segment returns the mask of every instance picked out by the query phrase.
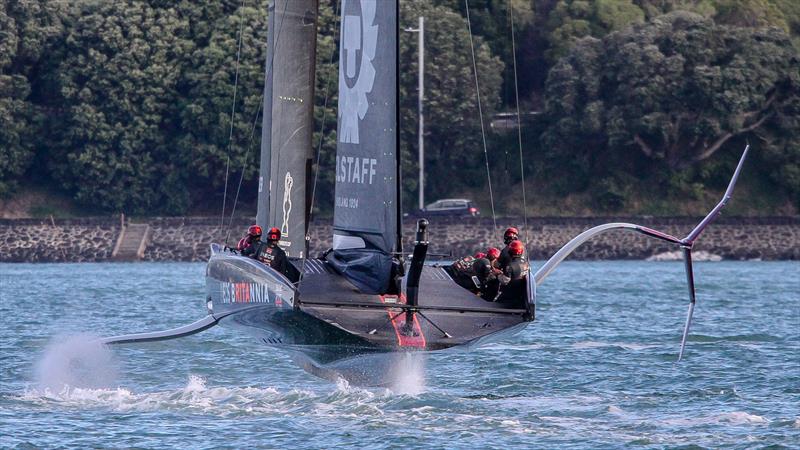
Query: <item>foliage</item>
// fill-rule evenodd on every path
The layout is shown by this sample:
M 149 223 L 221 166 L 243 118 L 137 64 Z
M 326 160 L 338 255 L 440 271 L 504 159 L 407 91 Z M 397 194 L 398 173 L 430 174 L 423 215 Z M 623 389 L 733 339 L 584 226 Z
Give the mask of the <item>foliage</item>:
M 490 165 L 495 185 L 518 183 L 516 136 L 490 133 L 490 115 L 495 111 L 516 111 L 515 78 L 519 79 L 522 110 L 545 110 L 523 128 L 526 174 L 544 189 L 591 199 L 596 210 L 612 211 L 629 206 L 639 189 L 680 189 L 684 195 L 699 197 L 706 188 L 723 186 L 738 149 L 749 139 L 761 182 L 800 206 L 800 170 L 798 72 L 800 41 L 800 1 L 786 0 L 401 0 L 401 27 L 416 28 L 418 15 L 426 15 L 426 192 L 428 199 L 484 190 L 486 177 L 467 24 L 467 4 L 474 38 Z M 0 0 L 0 195 L 9 195 L 22 180 L 58 185 L 83 206 L 101 212 L 178 214 L 217 209 L 227 177 L 230 197 L 243 174 L 242 201 L 254 204 L 265 54 L 267 0 L 124 0 L 118 1 Z M 315 207 L 329 212 L 333 194 L 338 70 L 338 0 L 319 0 L 314 147 L 320 150 Z M 405 194 L 417 193 L 417 35 L 401 31 L 401 135 Z M 236 102 L 232 105 L 240 23 L 244 24 Z M 511 18 L 515 25 L 516 55 L 511 52 Z
M 603 40 L 585 38 L 551 70 L 547 88 L 547 111 L 551 124 L 544 136 L 553 164 L 563 163 L 585 181 L 590 177 L 621 171 L 642 176 L 658 171 L 682 169 L 708 158 L 740 137 L 770 135 L 759 144 L 770 154 L 785 155 L 792 153 L 791 137 L 797 133 L 797 104 L 800 91 L 800 61 L 786 34 L 777 28 L 756 29 L 721 26 L 692 13 L 676 12 L 655 19 L 650 23 L 607 36 Z M 573 184 L 568 189 L 585 189 L 586 184 Z
M 180 126 L 175 145 L 177 152 L 176 162 L 182 164 L 184 181 L 199 203 L 223 193 L 226 179 L 231 190 L 236 189 L 241 171 L 244 170 L 244 179 L 251 183 L 242 190 L 251 197 L 255 191 L 252 187 L 258 171 L 258 153 L 261 122 L 257 117 L 262 108 L 262 98 L 267 29 L 266 0 L 260 0 L 254 5 L 233 9 L 229 15 L 221 15 L 215 22 L 211 32 L 193 36 L 196 41 L 195 51 L 183 55 L 185 72 L 179 83 L 183 91 L 179 99 Z M 242 33 L 241 48 L 238 47 L 240 27 Z M 204 30 L 209 24 L 195 27 Z M 232 105 L 235 92 L 236 104 Z
M 467 28 L 463 18 L 458 14 L 442 6 L 433 6 L 421 0 L 401 4 L 402 28 L 416 27 L 416 16 L 426 16 L 425 79 L 425 134 L 426 190 L 441 196 L 451 195 L 466 185 L 484 185 L 485 179 L 483 149 L 472 59 Z M 403 155 L 404 178 L 407 190 L 417 190 L 417 145 L 418 129 L 417 100 L 418 51 L 415 39 L 402 39 L 401 44 L 401 143 Z M 499 105 L 499 95 L 502 78 L 503 65 L 482 38 L 474 39 L 483 114 L 486 128 L 491 115 Z M 453 176 L 453 167 L 458 167 L 458 177 Z
M 59 95 L 62 112 L 55 120 L 50 164 L 54 175 L 67 189 L 74 190 L 77 201 L 113 211 L 183 211 L 187 201 L 180 185 L 181 174 L 185 174 L 176 164 L 170 138 L 176 131 L 177 84 L 181 74 L 181 57 L 191 49 L 191 43 L 180 37 L 188 25 L 173 9 L 159 9 L 135 0 L 117 2 L 87 3 L 67 34 L 63 59 L 58 69 Z
M 32 81 L 36 76 L 39 62 L 54 37 L 60 34 L 63 28 L 60 19 L 61 9 L 57 3 L 40 0 L 32 1 L 0 0 L 0 196 L 8 195 L 13 191 L 22 175 L 31 167 L 37 142 L 36 131 L 42 121 L 42 111 L 32 100 Z
M 579 0 L 559 0 L 554 9 L 549 13 L 548 22 L 550 48 L 549 55 L 552 61 L 565 55 L 577 39 L 588 36 L 602 37 L 610 32 L 625 28 L 632 24 L 644 22 L 644 12 L 629 0 L 599 0 L 595 1 Z

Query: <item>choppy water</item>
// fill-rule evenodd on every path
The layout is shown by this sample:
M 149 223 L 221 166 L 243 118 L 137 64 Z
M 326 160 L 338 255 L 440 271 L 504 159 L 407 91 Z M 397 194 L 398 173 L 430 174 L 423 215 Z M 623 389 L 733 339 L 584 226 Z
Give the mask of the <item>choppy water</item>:
M 176 341 L 104 349 L 88 344 L 84 332 L 108 335 L 178 326 L 203 316 L 203 264 L 118 264 L 0 265 L 0 447 L 116 447 L 243 448 L 424 447 L 428 448 L 591 447 L 758 447 L 769 446 L 800 447 L 800 263 L 752 262 L 697 263 L 698 305 L 685 360 L 675 363 L 687 299 L 681 263 L 609 262 L 566 262 L 539 288 L 538 320 L 517 337 L 471 352 L 436 353 L 408 363 L 409 379 L 392 389 L 363 389 L 316 379 L 294 366 L 287 356 L 220 327 Z

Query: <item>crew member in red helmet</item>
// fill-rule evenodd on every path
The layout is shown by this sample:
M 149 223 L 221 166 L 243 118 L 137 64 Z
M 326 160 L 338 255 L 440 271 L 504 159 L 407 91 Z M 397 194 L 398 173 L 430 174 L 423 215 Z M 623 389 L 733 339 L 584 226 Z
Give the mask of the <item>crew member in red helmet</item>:
M 525 250 L 524 246 L 520 240 L 514 240 L 509 243 L 508 248 L 511 260 L 504 269 L 503 274 L 499 276 L 501 286 L 500 293 L 496 301 L 516 307 L 521 307 L 524 303 L 526 295 L 525 292 L 526 287 L 525 278 L 529 270 L 529 266 L 524 256 Z
M 477 275 L 480 282 L 480 294 L 483 299 L 489 301 L 494 301 L 498 293 L 500 284 L 498 278 L 501 274 L 500 270 L 496 268 L 496 262 L 500 252 L 497 248 L 492 247 L 487 250 L 486 257 L 480 260 L 476 268 Z
M 275 270 L 283 274 L 288 276 L 288 267 L 289 263 L 286 253 L 278 244 L 281 236 L 281 232 L 278 228 L 274 227 L 268 231 L 266 243 L 262 241 L 256 250 L 255 255 L 256 259 L 271 266 Z
M 261 242 L 262 228 L 257 225 L 251 225 L 248 229 L 247 235 L 240 240 L 237 245 L 237 250 L 244 256 L 253 256 L 257 248 Z
M 497 269 L 499 272 L 498 263 L 498 259 L 501 253 L 500 250 L 494 247 L 492 247 L 488 249 L 487 248 L 486 257 L 490 262 L 493 269 Z
M 503 272 L 505 276 L 512 280 L 521 279 L 528 270 L 529 266 L 524 256 L 525 249 L 523 243 L 518 240 L 514 240 L 508 245 L 509 253 L 511 260 L 506 266 Z
M 517 227 L 510 227 L 505 230 L 503 237 L 504 243 L 506 245 L 501 252 L 497 263 L 497 267 L 501 270 L 505 270 L 506 266 L 511 262 L 511 257 L 509 253 L 509 245 L 513 242 L 518 240 L 518 235 L 519 233 Z

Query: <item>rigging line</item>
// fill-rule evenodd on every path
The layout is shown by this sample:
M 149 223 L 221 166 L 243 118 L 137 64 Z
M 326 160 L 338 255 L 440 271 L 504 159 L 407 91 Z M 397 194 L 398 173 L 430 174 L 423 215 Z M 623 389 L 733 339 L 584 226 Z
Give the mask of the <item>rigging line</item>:
M 232 227 L 232 223 L 238 200 L 240 191 L 243 181 L 244 174 L 254 138 L 254 133 L 258 118 L 263 109 L 264 93 L 262 89 L 261 97 L 258 108 L 253 120 L 246 154 L 242 164 L 242 171 L 238 185 L 235 199 L 225 237 L 224 244 L 227 245 L 228 240 Z M 274 47 L 270 53 L 270 60 L 266 66 L 265 74 L 269 74 L 273 67 L 274 57 Z M 281 18 L 273 46 L 276 47 L 279 40 L 282 28 L 284 16 L 281 16 Z M 284 9 L 285 10 L 289 0 L 285 0 Z M 227 190 L 227 172 L 226 174 L 226 192 Z M 223 204 L 223 216 L 224 214 L 224 202 Z M 230 155 L 227 160 L 230 161 Z
M 224 224 L 224 219 L 227 196 L 228 181 L 230 164 L 230 153 L 232 148 L 236 101 L 238 86 L 240 63 L 241 48 L 243 40 L 244 14 L 244 8 L 246 4 L 246 0 L 242 0 L 237 48 L 237 57 L 235 75 L 235 79 L 231 112 L 227 158 L 225 176 L 225 183 L 223 197 L 223 201 L 220 224 L 220 231 L 222 231 Z
M 489 164 L 485 131 L 480 94 L 479 81 L 477 69 L 476 59 L 469 12 L 469 0 L 465 0 L 466 14 L 472 59 L 475 80 L 477 101 L 479 113 L 483 146 L 487 175 L 492 213 L 493 225 L 494 227 L 493 232 L 497 233 L 497 226 L 495 209 Z
M 518 141 L 520 161 L 520 169 L 522 185 L 523 208 L 524 224 L 524 230 L 523 239 L 527 242 L 528 236 L 528 221 L 527 206 L 524 169 L 522 140 L 521 129 L 521 118 L 518 87 L 517 68 L 515 41 L 514 16 L 513 5 L 513 1 L 509 0 L 509 16 L 511 25 L 512 59 L 513 63 L 515 95 L 517 115 L 517 121 Z
M 314 176 L 309 208 L 309 216 L 307 226 L 308 231 L 313 220 L 313 210 L 315 199 L 316 190 L 320 169 L 321 149 L 324 141 L 325 133 L 325 124 L 327 117 L 327 106 L 331 87 L 333 79 L 339 77 L 331 76 L 326 86 L 324 103 L 323 108 L 323 115 L 320 127 L 320 136 L 317 148 Z M 300 273 L 300 277 L 297 286 L 301 282 L 304 276 L 306 263 L 308 256 L 308 251 L 306 251 L 304 256 Z M 329 61 L 329 67 L 332 66 L 337 48 L 334 37 L 334 43 Z M 339 17 L 341 5 L 341 0 L 336 2 L 336 7 L 334 13 L 334 20 Z M 307 231 L 306 240 L 311 239 Z
M 262 110 L 264 96 L 262 91 L 262 94 L 258 109 L 254 117 L 253 123 L 251 127 L 250 136 L 242 168 L 230 217 L 224 243 L 227 247 L 228 240 L 231 232 L 233 220 L 238 202 L 239 197 L 247 163 L 246 162 L 248 159 L 251 152 L 255 134 L 255 127 L 256 129 L 258 119 Z

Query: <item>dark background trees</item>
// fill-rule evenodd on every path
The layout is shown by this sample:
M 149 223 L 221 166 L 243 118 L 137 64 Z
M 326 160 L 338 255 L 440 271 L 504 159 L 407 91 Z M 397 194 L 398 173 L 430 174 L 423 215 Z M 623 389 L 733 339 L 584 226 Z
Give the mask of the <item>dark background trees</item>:
M 756 150 L 743 189 L 755 198 L 749 213 L 796 213 L 800 207 L 800 117 L 798 49 L 800 45 L 800 3 L 792 0 L 469 0 L 487 138 L 489 164 L 501 212 L 520 212 L 518 193 L 524 181 L 533 197 L 532 211 L 543 214 L 699 212 L 722 188 L 740 150 L 748 140 Z M 9 198 L 37 185 L 68 195 L 85 213 L 130 212 L 141 214 L 212 213 L 220 207 L 226 179 L 232 192 L 244 170 L 243 210 L 253 212 L 261 122 L 257 120 L 262 96 L 268 0 L 189 1 L 129 0 L 115 2 L 36 0 L 0 0 L 0 197 Z M 460 0 L 401 0 L 402 27 L 416 27 L 418 15 L 426 15 L 426 198 L 469 195 L 488 210 L 487 182 L 464 1 Z M 324 214 L 331 210 L 333 153 L 335 149 L 338 40 L 337 0 L 321 0 L 314 145 L 321 150 L 316 209 Z M 407 208 L 414 206 L 417 192 L 417 35 L 401 32 L 401 135 Z M 519 160 L 516 131 L 491 131 L 492 113 L 516 110 L 515 74 L 519 81 L 520 107 L 526 114 L 523 132 L 523 161 Z M 698 209 L 674 209 L 664 191 L 679 199 L 698 199 Z M 240 24 L 243 31 L 236 103 L 232 104 Z M 511 18 L 515 26 L 516 62 L 511 47 Z M 521 161 L 529 179 L 519 177 Z

